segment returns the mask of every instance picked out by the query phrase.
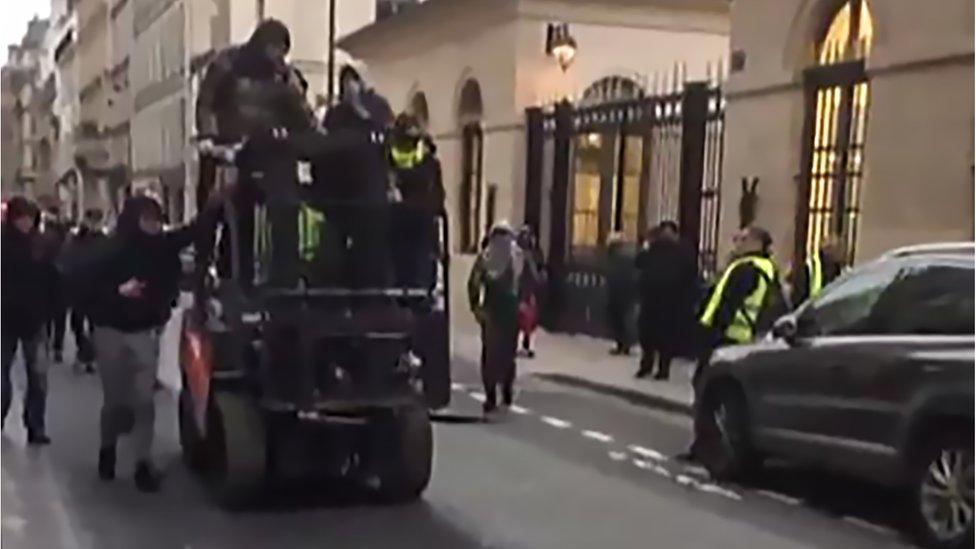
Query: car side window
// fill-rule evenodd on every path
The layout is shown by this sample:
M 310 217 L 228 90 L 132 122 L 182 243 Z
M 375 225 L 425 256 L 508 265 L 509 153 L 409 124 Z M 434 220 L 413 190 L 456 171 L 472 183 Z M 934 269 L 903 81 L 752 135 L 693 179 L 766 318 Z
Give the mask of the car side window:
M 872 316 L 878 333 L 896 335 L 972 335 L 974 331 L 974 274 L 972 265 L 955 264 L 947 262 L 928 262 L 907 265 L 902 269 L 873 309 Z
M 865 267 L 833 285 L 810 302 L 801 312 L 798 319 L 798 336 L 850 335 L 877 333 L 876 317 L 872 313 L 875 306 L 894 280 L 900 269 L 900 265 L 893 263 L 879 263 L 874 265 Z

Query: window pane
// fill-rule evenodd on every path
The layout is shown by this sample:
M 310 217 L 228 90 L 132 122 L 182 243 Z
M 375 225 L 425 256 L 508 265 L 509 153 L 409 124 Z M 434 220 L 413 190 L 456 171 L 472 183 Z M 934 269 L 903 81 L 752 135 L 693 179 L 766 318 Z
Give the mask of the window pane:
M 835 285 L 828 288 L 819 296 L 812 301 L 811 305 L 803 310 L 800 317 L 800 330 L 803 335 L 847 335 L 877 333 L 878 326 L 872 325 L 872 312 L 881 296 L 895 278 L 899 268 L 897 264 L 887 263 L 868 267 L 852 275 Z
M 972 266 L 967 267 L 947 264 L 922 264 L 905 267 L 900 273 L 889 289 L 878 302 L 872 315 L 876 319 L 873 323 L 879 327 L 879 333 L 917 335 L 933 334 L 954 335 L 972 335 L 974 331 L 974 278 Z
M 576 137 L 575 166 L 573 184 L 572 243 L 573 248 L 595 247 L 599 239 L 599 207 L 601 176 L 601 153 L 604 137 L 596 132 Z
M 642 136 L 627 136 L 625 140 L 623 182 L 623 199 L 621 220 L 622 224 L 621 230 L 628 241 L 636 242 L 638 238 L 638 224 L 640 201 L 640 178 L 642 166 L 644 144 Z

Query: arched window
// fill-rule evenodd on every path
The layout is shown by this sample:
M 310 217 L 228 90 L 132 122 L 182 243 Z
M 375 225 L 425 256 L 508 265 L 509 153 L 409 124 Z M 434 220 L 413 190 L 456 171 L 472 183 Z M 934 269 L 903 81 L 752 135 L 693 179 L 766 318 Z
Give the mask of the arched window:
M 584 90 L 580 103 L 581 106 L 586 106 L 642 98 L 646 94 L 640 84 L 631 78 L 620 76 L 609 76 L 596 81 Z
M 865 71 L 865 60 L 870 53 L 874 29 L 871 14 L 866 0 L 848 0 L 834 13 L 818 38 L 814 66 L 806 71 L 807 108 L 802 169 L 804 190 L 800 195 L 797 222 L 796 262 L 816 252 L 829 235 L 837 235 L 846 246 L 849 261 L 853 261 L 859 220 L 861 188 L 864 170 L 864 148 L 869 98 L 869 84 Z
M 477 252 L 483 232 L 481 223 L 483 216 L 483 153 L 484 137 L 481 123 L 483 111 L 483 107 L 480 86 L 476 79 L 468 79 L 462 86 L 458 108 L 458 118 L 462 132 L 461 181 L 459 197 L 460 240 L 462 252 Z

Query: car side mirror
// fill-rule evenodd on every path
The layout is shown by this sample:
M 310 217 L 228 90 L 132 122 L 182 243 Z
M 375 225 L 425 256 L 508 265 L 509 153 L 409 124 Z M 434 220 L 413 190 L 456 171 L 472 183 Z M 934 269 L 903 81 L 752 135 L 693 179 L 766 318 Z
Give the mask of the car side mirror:
M 772 329 L 772 333 L 776 338 L 781 339 L 792 345 L 795 344 L 798 333 L 797 319 L 792 316 L 784 316 L 777 320 L 774 324 Z

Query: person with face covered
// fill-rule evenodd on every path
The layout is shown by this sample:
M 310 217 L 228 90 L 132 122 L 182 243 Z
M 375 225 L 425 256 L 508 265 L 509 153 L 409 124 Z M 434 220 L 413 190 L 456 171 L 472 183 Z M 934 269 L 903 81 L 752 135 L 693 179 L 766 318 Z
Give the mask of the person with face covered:
M 94 328 L 94 339 L 103 391 L 103 405 L 100 418 L 101 440 L 98 463 L 99 476 L 107 481 L 115 477 L 116 441 L 121 434 L 131 433 L 136 457 L 135 483 L 139 491 L 154 492 L 159 489 L 159 477 L 151 462 L 154 417 L 153 388 L 156 377 L 160 336 L 178 296 L 181 271 L 179 252 L 192 242 L 196 230 L 214 215 L 218 197 L 214 198 L 196 221 L 180 229 L 163 232 L 163 209 L 152 197 L 136 196 L 126 200 L 108 246 L 102 249 L 101 256 L 92 264 L 93 298 L 87 313 Z
M 217 162 L 206 154 L 214 145 L 250 141 L 258 151 L 275 136 L 313 132 L 317 126 L 312 109 L 305 97 L 307 84 L 299 71 L 287 63 L 286 58 L 291 46 L 290 33 L 284 24 L 274 19 L 263 20 L 245 44 L 228 48 L 218 53 L 208 66 L 201 84 L 196 107 L 196 118 L 201 156 L 197 203 L 205 204 L 217 181 Z M 254 229 L 251 211 L 260 194 L 254 185 L 243 179 L 233 197 L 238 217 L 239 236 L 242 243 L 252 242 Z M 197 247 L 201 259 L 198 263 L 196 282 L 202 284 L 207 260 L 213 252 L 216 226 L 200 231 Z M 218 271 L 221 277 L 228 277 L 232 271 L 229 240 L 222 238 L 219 246 Z M 249 281 L 253 272 L 253 247 L 242 245 L 240 261 L 241 279 Z M 260 158 L 250 158 L 251 163 L 265 161 L 265 155 L 259 153 Z M 247 169 L 241 169 L 240 174 L 250 173 Z
M 524 251 L 518 246 L 514 230 L 506 222 L 499 222 L 490 231 L 486 245 L 477 258 L 468 279 L 468 288 L 469 305 L 482 330 L 482 356 L 481 373 L 486 399 L 483 405 L 483 412 L 487 418 L 496 411 L 498 388 L 502 390 L 502 403 L 509 407 L 513 402 L 516 371 L 516 354 L 519 329 L 518 322 L 518 309 L 520 298 L 520 289 L 525 282 L 526 277 L 533 278 L 537 276 L 531 261 L 527 260 Z
M 390 166 L 384 141 L 394 116 L 388 102 L 366 84 L 360 69 L 347 65 L 340 70 L 340 102 L 327 111 L 323 126 L 328 138 L 353 144 L 339 150 L 316 157 L 313 162 L 316 180 L 327 181 L 325 214 L 329 221 L 330 228 L 336 232 L 336 241 L 347 243 L 343 256 L 343 284 L 352 287 L 387 287 L 393 284 L 393 271 L 389 233 L 389 205 L 393 198 L 390 183 Z
M 47 361 L 41 352 L 45 333 L 44 327 L 59 306 L 56 268 L 50 259 L 38 234 L 39 214 L 37 207 L 26 198 L 16 197 L 10 200 L 0 231 L 0 269 L 2 273 L 2 334 L 0 340 L 2 347 L 2 411 L 4 421 L 12 403 L 13 392 L 10 375 L 18 347 L 22 354 L 27 382 L 23 418 L 29 444 L 42 445 L 50 442 L 45 429 L 45 414 L 47 390 Z

